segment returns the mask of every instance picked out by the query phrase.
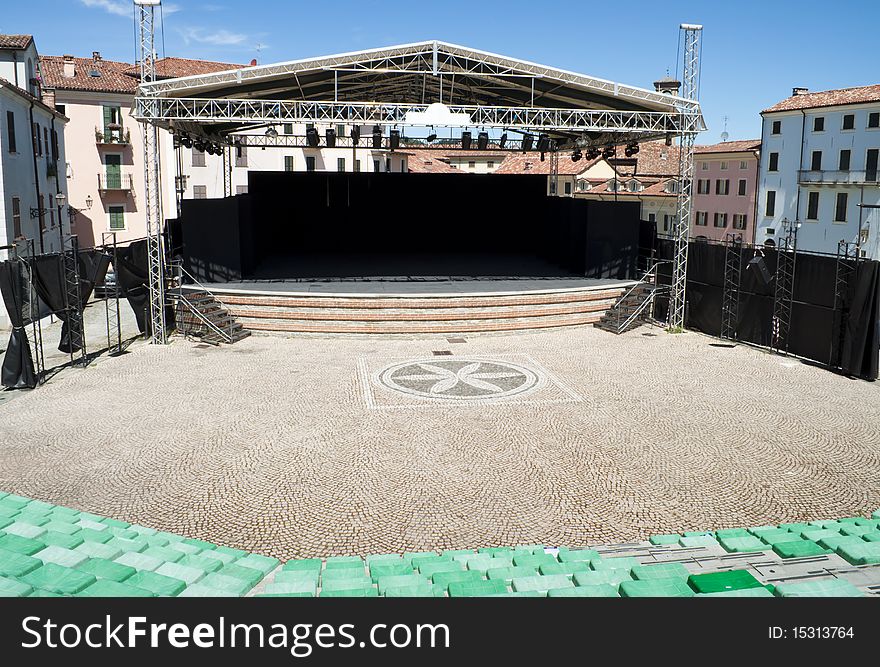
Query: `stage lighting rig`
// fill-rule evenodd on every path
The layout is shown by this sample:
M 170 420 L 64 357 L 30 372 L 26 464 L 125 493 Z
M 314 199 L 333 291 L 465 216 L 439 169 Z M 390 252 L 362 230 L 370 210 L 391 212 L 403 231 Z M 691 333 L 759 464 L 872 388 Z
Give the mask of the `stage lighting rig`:
M 317 131 L 314 127 L 306 129 L 306 141 L 308 146 L 312 148 L 318 147 L 320 143 L 320 139 Z
M 274 126 L 269 126 L 266 130 L 265 132 L 265 136 L 271 138 L 276 138 L 278 135 L 278 133 Z
M 602 151 L 602 156 L 604 159 L 608 159 L 612 157 L 616 154 L 616 148 L 613 146 L 606 146 Z
M 373 149 L 382 149 L 382 130 L 380 126 L 374 126 L 372 133 L 372 145 Z
M 522 150 L 524 153 L 532 150 L 534 138 L 533 135 L 528 134 L 524 134 L 522 141 Z
M 627 145 L 624 152 L 627 157 L 631 157 L 639 152 L 639 145 L 636 143 L 632 143 Z
M 427 136 L 426 141 L 428 143 L 432 143 L 437 140 L 437 134 L 432 132 L 432 133 Z
M 325 138 L 326 144 L 328 148 L 334 148 L 336 145 L 336 131 L 332 128 L 328 128 L 325 133 Z
M 461 147 L 465 150 L 469 150 L 471 146 L 472 139 L 472 135 L 470 131 L 464 131 L 461 135 Z
M 485 150 L 488 148 L 489 138 L 488 132 L 482 130 L 478 135 L 477 146 L 478 150 Z
M 539 135 L 537 143 L 536 149 L 542 153 L 542 154 L 550 150 L 551 144 L 550 140 L 549 135 L 543 133 Z
M 572 154 L 571 158 L 572 162 L 577 162 L 581 160 L 583 156 L 583 155 L 580 149 L 576 149 Z
M 350 135 L 354 146 L 358 145 L 360 137 L 360 126 L 356 125 L 352 126 Z
M 389 146 L 392 151 L 398 149 L 400 144 L 400 131 L 395 129 L 390 131 L 389 136 Z
M 600 153 L 599 149 L 591 146 L 592 147 L 587 148 L 586 157 L 590 161 L 594 160 L 599 157 Z
M 498 144 L 500 149 L 504 149 L 507 141 L 508 136 L 506 132 L 505 132 L 500 136 Z

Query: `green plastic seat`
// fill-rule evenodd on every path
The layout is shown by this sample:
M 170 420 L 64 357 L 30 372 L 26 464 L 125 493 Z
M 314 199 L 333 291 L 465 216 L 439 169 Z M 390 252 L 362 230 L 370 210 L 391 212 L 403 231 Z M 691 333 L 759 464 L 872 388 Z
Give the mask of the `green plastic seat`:
M 148 590 L 142 589 L 134 586 L 109 579 L 100 579 L 77 594 L 77 597 L 122 597 L 129 598 L 154 597 L 154 593 Z
M 774 552 L 784 559 L 793 558 L 799 558 L 823 555 L 829 552 L 827 549 L 822 547 L 814 541 L 808 540 L 795 541 L 779 543 L 773 546 Z
M 766 550 L 770 548 L 767 544 L 755 536 L 746 534 L 746 536 L 726 537 L 720 537 L 719 542 L 726 551 L 734 553 L 742 553 Z
M 688 578 L 688 583 L 697 593 L 709 593 L 761 587 L 761 583 L 748 570 L 731 570 L 711 573 L 693 574 Z
M 743 597 L 747 598 L 756 597 L 763 598 L 774 597 L 774 594 L 765 588 L 761 586 L 760 588 L 738 589 L 734 590 L 709 593 L 705 593 L 697 594 L 697 597 Z
M 723 529 L 715 531 L 715 536 L 719 541 L 725 538 L 730 538 L 747 537 L 752 536 L 746 528 L 732 528 L 730 529 Z
M 633 578 L 637 580 L 647 580 L 676 578 L 687 580 L 690 574 L 683 564 L 679 563 L 659 563 L 657 564 L 633 566 L 631 573 Z
M 597 551 L 588 549 L 581 549 L 579 550 L 568 550 L 564 551 L 560 550 L 558 554 L 558 560 L 561 562 L 584 561 L 588 562 L 599 557 L 599 553 Z
M 852 536 L 838 535 L 838 536 L 820 539 L 818 543 L 822 547 L 837 552 L 841 546 L 859 546 L 864 544 L 865 540 L 857 536 Z
M 654 535 L 649 538 L 649 542 L 653 545 L 677 545 L 682 536 L 678 534 L 664 534 L 660 535 Z
M 692 548 L 697 548 L 701 547 L 706 548 L 716 547 L 720 546 L 717 540 L 712 536 L 703 534 L 691 536 L 685 535 L 679 540 L 679 544 L 683 547 Z
M 547 592 L 548 597 L 589 597 L 594 598 L 615 597 L 619 597 L 618 591 L 615 587 L 608 584 L 599 584 L 597 585 L 570 587 L 558 589 L 552 589 Z
M 838 551 L 839 555 L 853 565 L 858 565 L 875 564 L 880 563 L 880 542 L 872 542 L 864 541 L 864 545 L 846 545 L 839 547 Z
M 609 570 L 577 572 L 573 575 L 573 581 L 578 586 L 592 586 L 606 584 L 610 585 L 616 588 L 624 581 L 631 580 L 630 570 L 619 569 Z
M 776 586 L 776 595 L 783 597 L 864 597 L 865 594 L 849 582 L 841 579 L 827 579 L 821 580 L 790 583 L 781 583 Z
M 635 557 L 604 557 L 602 558 L 595 558 L 590 561 L 591 569 L 596 570 L 622 569 L 629 571 L 640 563 Z
M 620 584 L 619 591 L 621 597 L 694 597 L 694 592 L 688 585 L 687 581 L 680 578 L 670 578 L 666 579 L 655 579 L 632 581 L 625 581 Z
M 511 587 L 514 592 L 533 591 L 540 591 L 545 592 L 551 589 L 557 589 L 573 587 L 574 585 L 566 575 L 549 575 L 545 576 L 535 576 L 519 578 L 513 578 Z
M 453 582 L 449 584 L 448 591 L 450 597 L 479 597 L 497 594 L 507 593 L 507 587 L 503 581 L 498 579 L 492 580 L 481 580 L 477 581 L 473 581 Z

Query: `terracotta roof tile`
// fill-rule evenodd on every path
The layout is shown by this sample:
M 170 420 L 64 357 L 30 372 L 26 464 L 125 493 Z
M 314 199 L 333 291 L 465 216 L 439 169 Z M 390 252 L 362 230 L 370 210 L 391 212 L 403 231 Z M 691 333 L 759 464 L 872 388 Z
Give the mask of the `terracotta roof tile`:
M 880 102 L 880 84 L 865 86 L 839 89 L 810 93 L 806 93 L 789 97 L 761 112 L 766 113 L 794 110 L 874 102 Z
M 0 34 L 0 49 L 9 50 L 18 50 L 27 48 L 33 39 L 32 35 L 6 35 Z
M 751 140 L 743 140 L 722 142 L 711 145 L 695 146 L 695 152 L 699 154 L 712 153 L 747 152 L 759 150 L 761 145 L 760 139 L 755 139 Z
M 29 101 L 35 102 L 34 104 L 62 119 L 66 119 L 66 117 L 55 109 L 46 104 L 38 98 L 33 96 L 27 91 L 0 77 L 0 88 L 5 88 Z
M 166 57 L 156 61 L 157 77 L 162 79 L 182 77 L 213 73 L 246 67 L 246 65 L 172 57 Z M 129 65 L 127 73 L 132 76 L 139 77 L 140 71 L 139 65 Z
M 138 83 L 136 78 L 125 74 L 132 64 L 101 59 L 96 61 L 92 58 L 73 58 L 74 66 L 74 77 L 64 77 L 64 56 L 42 56 L 40 60 L 44 86 L 61 90 L 67 90 L 135 94 Z M 97 71 L 101 76 L 89 76 L 90 71 Z
M 420 150 L 416 149 L 407 151 L 408 156 L 407 165 L 409 173 L 466 173 L 449 165 L 448 163 L 441 160 L 439 155 L 434 151 Z
M 639 152 L 634 156 L 637 160 L 635 171 L 636 176 L 677 176 L 679 172 L 679 149 L 678 145 L 666 146 L 664 141 L 644 142 L 639 145 Z M 616 170 L 622 174 L 633 174 L 633 167 L 621 167 Z M 622 148 L 618 146 L 618 155 L 623 156 Z
M 549 154 L 545 155 L 545 161 L 541 161 L 539 153 L 531 152 L 527 153 L 509 153 L 500 166 L 494 173 L 501 174 L 551 174 L 551 159 Z M 593 165 L 602 158 L 591 161 L 583 159 L 576 162 L 571 159 L 571 152 L 560 152 L 558 163 L 558 175 L 578 175 Z

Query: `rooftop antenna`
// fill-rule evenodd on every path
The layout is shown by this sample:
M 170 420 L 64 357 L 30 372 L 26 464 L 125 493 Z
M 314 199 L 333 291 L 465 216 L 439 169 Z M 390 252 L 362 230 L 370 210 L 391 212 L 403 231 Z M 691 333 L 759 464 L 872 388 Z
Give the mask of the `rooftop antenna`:
M 259 64 L 262 50 L 263 50 L 264 46 L 262 43 L 258 42 L 255 47 L 257 54 L 257 64 Z
M 729 118 L 725 115 L 723 118 L 724 124 L 724 128 L 721 134 L 721 142 L 727 142 L 729 138 L 729 134 L 727 130 L 727 125 Z

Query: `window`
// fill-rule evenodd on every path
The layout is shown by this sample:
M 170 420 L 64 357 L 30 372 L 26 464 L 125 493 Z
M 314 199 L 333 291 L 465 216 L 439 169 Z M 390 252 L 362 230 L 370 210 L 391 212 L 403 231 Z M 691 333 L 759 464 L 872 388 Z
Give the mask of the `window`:
M 494 161 L 487 161 L 487 169 L 493 169 L 494 167 Z
M 193 188 L 193 195 L 194 199 L 207 199 L 207 186 L 203 185 L 195 185 Z
M 714 227 L 719 228 L 726 228 L 728 224 L 727 219 L 727 213 L 722 213 L 716 212 L 714 215 Z
M 880 112 L 871 112 L 868 116 L 868 122 L 867 127 L 873 129 L 880 128 Z
M 403 173 L 407 172 L 407 163 L 405 159 L 401 159 L 400 164 L 400 172 Z
M 291 123 L 284 123 L 282 127 L 283 134 L 286 135 L 292 135 L 293 133 L 293 124 Z
M 838 169 L 841 171 L 847 171 L 850 169 L 851 153 L 850 149 L 844 149 L 840 150 L 839 157 L 839 162 Z
M 822 151 L 813 151 L 811 155 L 811 170 L 816 171 L 821 171 L 822 167 Z
M 837 193 L 834 222 L 846 222 L 847 218 L 847 213 L 848 193 Z
M 65 116 L 66 116 L 66 104 L 55 104 L 55 109 L 61 114 Z
M 17 151 L 14 117 L 14 111 L 7 111 L 6 114 L 7 131 L 8 143 L 8 153 L 16 153 Z
M 706 162 L 701 162 L 701 170 L 708 170 L 708 163 Z
M 247 147 L 240 144 L 236 145 L 235 167 L 247 167 L 248 165 Z
M 670 228 L 670 215 L 664 213 L 663 230 L 664 232 L 668 232 Z
M 345 137 L 346 126 L 343 124 L 338 124 L 336 127 L 336 133 L 337 137 Z
M 567 196 L 568 195 L 572 194 L 572 185 L 570 181 L 566 181 L 564 184 L 564 192 Z
M 42 143 L 40 129 L 38 124 L 34 123 L 32 128 L 33 134 L 34 151 L 37 156 L 42 156 Z
M 741 230 L 745 230 L 747 225 L 747 214 L 734 214 L 733 219 L 733 223 L 732 225 L 733 229 Z
M 20 197 L 12 197 L 12 210 L 13 232 L 13 237 L 16 239 L 22 237 L 22 235 L 20 201 Z
M 747 193 L 747 183 L 746 179 L 740 179 L 738 182 L 738 196 L 745 196 Z
M 710 179 L 699 179 L 697 188 L 698 194 L 707 195 L 710 193 Z
M 381 171 L 381 167 L 380 162 L 379 160 L 374 160 L 373 162 L 374 172 L 377 173 Z
M 205 167 L 206 163 L 205 152 L 199 149 L 193 148 L 192 151 L 192 158 L 191 162 L 193 167 Z
M 52 157 L 53 161 L 57 161 L 59 157 L 59 148 L 58 135 L 57 131 L 53 129 L 52 132 Z
M 768 172 L 774 172 L 778 171 L 778 164 L 779 152 L 771 152 L 769 155 L 769 159 Z
M 316 160 L 315 156 L 306 156 L 306 171 L 312 172 L 316 171 Z
M 782 134 L 781 133 L 781 122 L 780 120 L 776 120 L 771 123 L 773 124 L 772 125 L 771 134 L 776 135 Z
M 813 123 L 813 132 L 823 132 L 824 130 L 825 121 L 824 117 L 815 117 Z
M 855 123 L 855 114 L 844 114 L 842 121 L 842 130 L 853 130 Z
M 717 179 L 716 182 L 715 195 L 729 195 L 729 189 L 730 179 Z
M 391 158 L 387 158 L 385 164 L 385 171 L 388 173 L 392 172 L 392 162 Z
M 246 185 L 239 185 L 237 186 L 236 187 L 236 195 L 244 195 L 248 194 L 248 186 Z
M 748 164 L 747 161 L 740 161 L 740 162 L 739 166 L 740 170 L 744 170 L 748 168 Z
M 708 213 L 704 211 L 696 211 L 696 223 L 694 223 L 698 226 L 707 226 Z
M 820 193 L 816 191 L 808 192 L 807 219 L 810 220 L 818 220 L 819 199 Z
M 109 230 L 125 230 L 125 207 L 120 205 L 113 205 L 108 208 L 109 216 Z
M 771 190 L 767 192 L 766 201 L 765 216 L 774 216 L 775 214 L 776 191 Z
M 723 170 L 728 170 L 728 162 L 726 161 L 722 161 L 720 164 L 720 169 Z
M 294 156 L 287 155 L 289 156 L 284 156 L 284 170 L 290 172 L 294 171 L 295 169 Z
M 468 164 L 468 168 L 472 170 L 475 169 L 476 165 L 476 162 L 474 161 L 469 161 Z
M 49 139 L 48 128 L 43 127 L 43 143 L 45 147 L 45 151 L 47 158 L 50 153 L 50 144 Z
M 651 223 L 655 223 L 656 221 L 656 214 L 654 213 L 649 213 L 648 217 L 648 221 Z
M 346 171 L 346 162 L 345 158 L 338 158 L 337 161 L 337 170 L 338 172 L 342 172 Z
M 642 191 L 642 186 L 637 180 L 633 179 L 627 183 L 627 190 L 634 193 Z
M 356 172 L 360 172 L 361 170 L 361 161 L 359 160 L 355 160 L 354 167 L 354 171 Z

